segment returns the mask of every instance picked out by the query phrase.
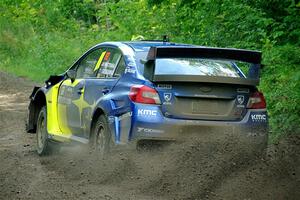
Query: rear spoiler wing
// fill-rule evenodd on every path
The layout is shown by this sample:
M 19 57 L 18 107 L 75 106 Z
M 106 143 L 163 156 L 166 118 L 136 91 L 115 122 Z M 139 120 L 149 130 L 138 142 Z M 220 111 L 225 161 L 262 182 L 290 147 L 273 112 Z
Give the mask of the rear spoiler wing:
M 233 84 L 250 85 L 259 85 L 259 71 L 261 67 L 261 63 L 262 55 L 260 51 L 255 51 L 239 49 L 229 48 L 198 47 L 194 46 L 195 47 L 186 46 L 182 47 L 170 46 L 168 47 L 151 47 L 149 51 L 147 56 L 147 60 L 141 61 L 145 64 L 144 75 L 145 77 L 154 82 L 174 82 L 172 81 L 181 82 L 216 82 Z M 250 76 L 244 79 L 240 78 L 222 77 L 198 76 L 192 76 L 194 77 L 183 75 L 155 75 L 155 60 L 158 58 L 201 58 L 218 59 L 238 61 L 250 63 L 253 65 L 250 69 Z
M 179 47 L 173 46 L 175 47 L 151 47 L 147 56 L 147 61 L 154 60 L 157 58 L 202 58 L 221 59 L 232 60 L 246 62 L 256 64 L 260 64 L 261 62 L 261 52 L 241 49 L 227 48 L 200 47 Z

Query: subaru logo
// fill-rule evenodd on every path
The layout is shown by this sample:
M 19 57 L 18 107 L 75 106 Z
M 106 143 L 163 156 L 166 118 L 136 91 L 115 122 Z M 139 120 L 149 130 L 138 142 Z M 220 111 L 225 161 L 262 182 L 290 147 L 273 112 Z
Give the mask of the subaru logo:
M 242 95 L 238 95 L 237 98 L 237 100 L 239 104 L 243 104 L 244 102 L 244 96 Z
M 169 102 L 171 99 L 172 98 L 172 94 L 170 93 L 164 93 L 164 97 L 165 101 Z
M 199 88 L 201 91 L 207 93 L 207 92 L 211 92 L 212 90 L 212 88 L 211 87 L 207 87 L 203 86 Z

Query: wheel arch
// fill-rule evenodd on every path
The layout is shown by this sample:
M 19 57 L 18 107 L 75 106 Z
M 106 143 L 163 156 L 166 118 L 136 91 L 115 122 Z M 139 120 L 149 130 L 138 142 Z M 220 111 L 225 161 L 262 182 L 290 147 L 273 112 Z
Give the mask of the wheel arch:
M 92 116 L 90 128 L 89 137 L 90 138 L 94 128 L 96 122 L 98 118 L 102 115 L 106 115 L 103 108 L 99 107 L 97 107 L 94 112 Z
M 100 117 L 98 116 L 104 115 L 110 132 L 113 139 L 115 139 L 115 123 L 112 123 L 111 118 L 114 114 L 113 109 L 114 107 L 110 98 L 100 98 L 97 102 L 94 111 L 93 110 L 89 131 L 90 131 L 88 137 L 91 138 L 93 131 L 93 129 L 97 120 Z
M 44 90 L 43 92 L 43 88 L 39 88 L 35 93 L 31 95 L 31 99 L 28 110 L 28 121 L 26 125 L 26 128 L 27 132 L 31 133 L 35 133 L 36 131 L 37 119 L 40 111 L 43 106 L 46 106 L 46 96 Z

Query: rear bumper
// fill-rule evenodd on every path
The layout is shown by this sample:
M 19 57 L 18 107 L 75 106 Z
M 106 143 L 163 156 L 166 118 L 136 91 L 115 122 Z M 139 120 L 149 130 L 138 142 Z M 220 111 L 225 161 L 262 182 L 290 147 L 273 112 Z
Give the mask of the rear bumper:
M 159 109 L 154 106 L 148 106 L 136 104 L 132 114 L 132 122 L 130 138 L 131 141 L 148 140 L 179 140 L 193 136 L 199 137 L 206 136 L 212 136 L 215 138 L 236 138 L 242 141 L 254 143 L 263 146 L 267 146 L 268 136 L 268 118 L 266 109 L 261 109 L 249 110 L 241 121 L 217 121 L 195 120 L 174 119 L 163 116 Z

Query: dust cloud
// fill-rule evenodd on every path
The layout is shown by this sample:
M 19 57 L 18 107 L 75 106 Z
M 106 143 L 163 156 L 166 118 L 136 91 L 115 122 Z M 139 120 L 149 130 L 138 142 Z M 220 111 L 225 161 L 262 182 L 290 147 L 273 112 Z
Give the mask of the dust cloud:
M 257 153 L 257 149 L 240 142 L 240 138 L 233 137 L 229 132 L 220 131 L 216 136 L 207 131 L 194 130 L 192 134 L 187 132 L 185 140 L 158 145 L 146 145 L 145 148 L 117 149 L 111 152 L 109 156 L 104 159 L 100 158 L 83 145 L 63 145 L 57 153 L 44 157 L 39 157 L 35 151 L 35 135 L 25 133 L 24 124 L 28 100 L 33 84 L 29 81 L 2 73 L 0 73 L 0 99 L 10 98 L 0 103 L 0 199 L 101 199 L 105 200 L 120 199 L 219 199 L 298 199 L 300 192 L 299 188 L 300 180 L 300 156 L 300 135 L 289 136 L 277 143 L 269 145 L 265 157 Z

